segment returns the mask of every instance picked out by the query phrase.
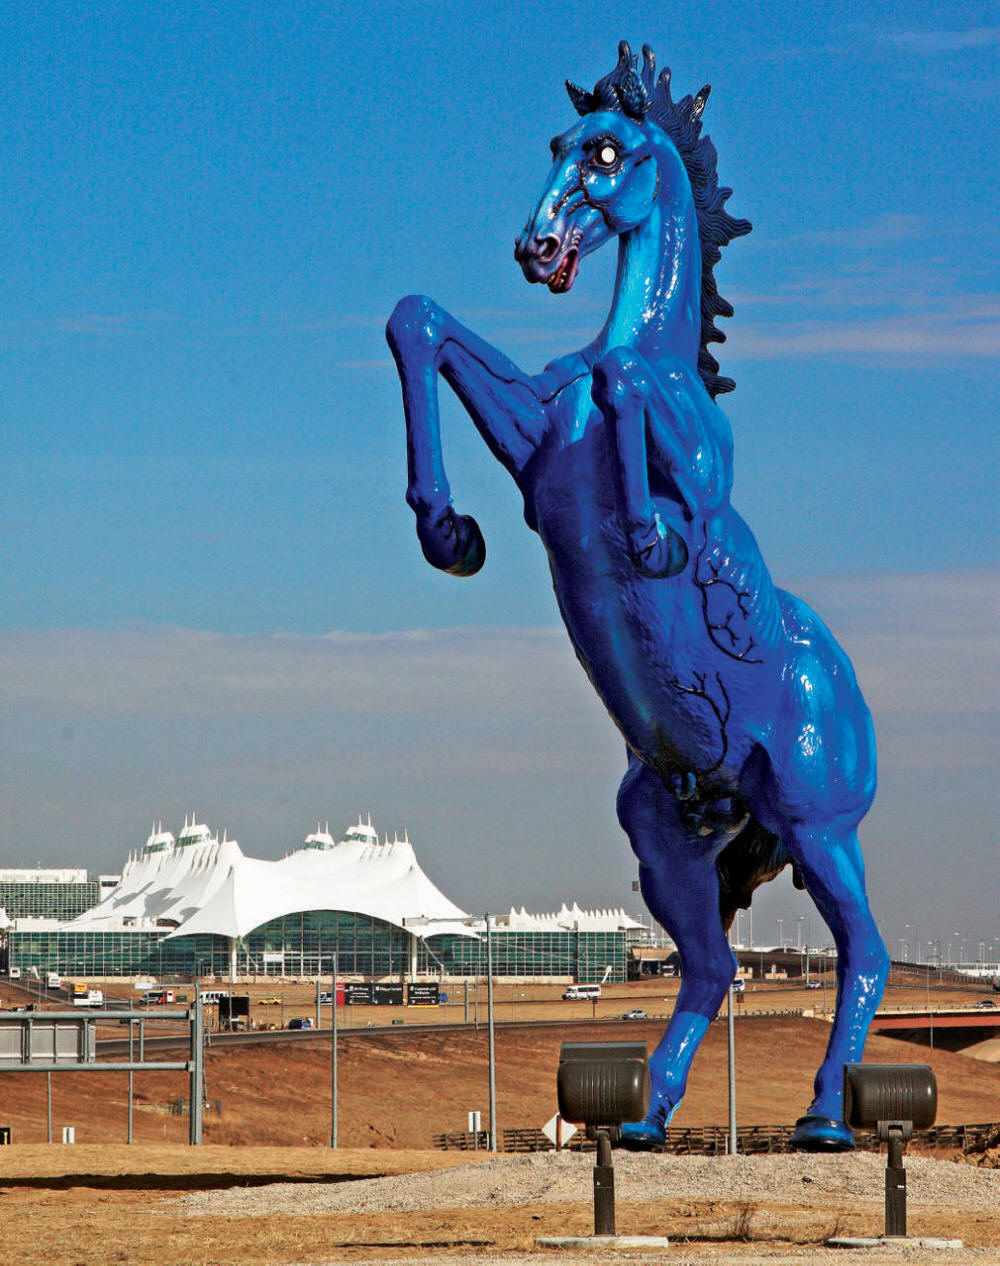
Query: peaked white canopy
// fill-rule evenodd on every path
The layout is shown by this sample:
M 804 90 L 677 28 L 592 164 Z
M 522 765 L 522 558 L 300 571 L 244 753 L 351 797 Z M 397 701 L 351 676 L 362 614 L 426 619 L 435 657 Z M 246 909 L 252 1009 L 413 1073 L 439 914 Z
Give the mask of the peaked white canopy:
M 75 930 L 170 929 L 169 936 L 211 934 L 239 939 L 269 921 L 294 913 L 323 910 L 346 910 L 401 927 L 413 920 L 430 921 L 407 929 L 423 937 L 449 932 L 474 935 L 462 922 L 467 916 L 424 875 L 409 839 L 380 842 L 370 822 L 359 821 L 337 843 L 327 830 L 309 835 L 301 849 L 276 862 L 245 857 L 236 840 L 218 839 L 205 825 L 190 821 L 175 840 L 170 832 L 154 829 L 142 851 L 128 859 L 119 885 L 100 904 L 68 925 Z

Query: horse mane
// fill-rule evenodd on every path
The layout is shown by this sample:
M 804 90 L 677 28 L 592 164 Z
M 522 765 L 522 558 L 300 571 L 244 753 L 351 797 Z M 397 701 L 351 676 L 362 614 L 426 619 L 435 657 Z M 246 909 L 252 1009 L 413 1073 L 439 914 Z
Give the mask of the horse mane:
M 600 110 L 617 111 L 639 121 L 653 120 L 676 146 L 689 178 L 695 203 L 702 254 L 701 325 L 698 371 L 711 398 L 734 389 L 734 380 L 719 374 L 719 364 L 707 345 L 724 342 L 727 336 L 714 325 L 717 317 L 733 317 L 733 305 L 719 294 L 713 270 L 721 258 L 721 249 L 733 239 L 751 232 L 750 221 L 732 217 L 723 207 L 733 191 L 717 183 L 717 150 L 708 135 L 702 135 L 702 115 L 711 87 L 706 84 L 695 96 L 687 95 L 674 103 L 670 94 L 670 70 L 666 67 L 655 81 L 655 59 L 652 50 L 644 45 L 642 70 L 626 42 L 619 43 L 619 61 L 613 70 L 597 82 L 590 94 L 568 81 L 566 87 L 574 106 L 581 115 Z

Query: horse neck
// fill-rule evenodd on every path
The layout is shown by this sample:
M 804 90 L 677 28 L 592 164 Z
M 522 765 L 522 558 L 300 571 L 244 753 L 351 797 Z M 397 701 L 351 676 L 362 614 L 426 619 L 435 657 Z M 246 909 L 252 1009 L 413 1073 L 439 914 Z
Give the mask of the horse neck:
M 688 178 L 677 151 L 665 140 L 655 147 L 659 168 L 659 191 L 649 216 L 636 227 L 620 236 L 615 291 L 607 321 L 593 346 L 599 356 L 614 347 L 627 346 L 638 351 L 652 363 L 668 355 L 678 356 L 696 367 L 700 345 L 702 260 L 696 210 Z

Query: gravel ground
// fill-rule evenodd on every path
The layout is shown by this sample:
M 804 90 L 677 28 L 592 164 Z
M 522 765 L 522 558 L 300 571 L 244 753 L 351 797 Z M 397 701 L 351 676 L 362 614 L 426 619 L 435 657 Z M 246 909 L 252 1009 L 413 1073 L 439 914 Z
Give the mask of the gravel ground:
M 248 1217 L 281 1214 L 305 1215 L 344 1212 L 358 1214 L 592 1200 L 592 1156 L 555 1152 L 524 1155 L 502 1155 L 485 1162 L 432 1173 L 328 1183 L 280 1184 L 180 1196 L 176 1204 L 189 1215 Z M 615 1193 L 619 1200 L 682 1199 L 791 1202 L 806 1205 L 883 1205 L 885 1156 L 861 1152 L 833 1157 L 806 1154 L 742 1157 L 682 1157 L 615 1152 Z M 914 1156 L 905 1158 L 909 1208 L 996 1212 L 1000 1207 L 1000 1170 L 980 1170 L 964 1164 Z

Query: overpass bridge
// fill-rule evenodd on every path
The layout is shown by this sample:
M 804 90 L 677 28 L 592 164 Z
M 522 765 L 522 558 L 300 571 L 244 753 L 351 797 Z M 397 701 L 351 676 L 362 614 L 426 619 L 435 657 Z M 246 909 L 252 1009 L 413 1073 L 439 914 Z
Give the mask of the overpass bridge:
M 883 1034 L 919 1044 L 954 1051 L 960 1051 L 993 1038 L 1000 1038 L 1000 1007 L 965 1007 L 901 1008 L 883 1009 L 876 1013 L 871 1025 L 870 1032 Z

